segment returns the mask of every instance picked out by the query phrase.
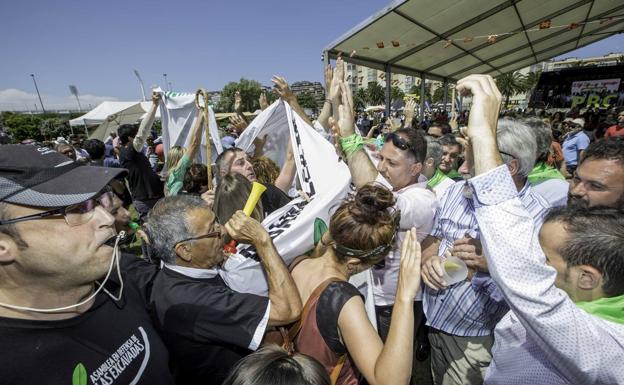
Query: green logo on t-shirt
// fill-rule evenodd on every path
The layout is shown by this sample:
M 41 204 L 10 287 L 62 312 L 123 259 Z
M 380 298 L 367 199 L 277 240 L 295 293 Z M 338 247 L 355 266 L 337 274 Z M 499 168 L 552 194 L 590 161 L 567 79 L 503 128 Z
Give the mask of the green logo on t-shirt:
M 73 372 L 72 379 L 72 385 L 87 385 L 87 374 L 85 366 L 81 363 L 78 363 L 75 368 Z

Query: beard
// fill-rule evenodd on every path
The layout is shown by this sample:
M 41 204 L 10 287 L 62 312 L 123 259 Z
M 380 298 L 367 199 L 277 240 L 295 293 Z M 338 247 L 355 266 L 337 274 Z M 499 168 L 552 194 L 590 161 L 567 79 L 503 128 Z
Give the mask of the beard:
M 591 207 L 590 202 L 584 199 L 576 197 L 568 193 L 568 199 L 567 204 L 569 207 L 586 208 Z M 595 206 L 608 207 L 615 208 L 620 210 L 624 210 L 624 194 L 621 194 L 617 201 L 612 204 L 608 205 L 603 204 L 597 205 L 593 205 Z
M 576 197 L 570 194 L 568 194 L 567 206 L 570 207 L 584 208 L 588 208 L 590 203 L 586 200 L 579 198 Z

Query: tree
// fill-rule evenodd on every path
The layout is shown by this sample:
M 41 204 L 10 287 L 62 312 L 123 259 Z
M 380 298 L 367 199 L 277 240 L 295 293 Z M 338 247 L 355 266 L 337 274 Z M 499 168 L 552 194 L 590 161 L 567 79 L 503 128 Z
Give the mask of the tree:
M 527 92 L 531 92 L 537 85 L 541 76 L 541 71 L 537 71 L 535 72 L 530 72 L 526 75 L 524 79 L 525 87 L 525 91 Z
M 367 93 L 365 89 L 363 88 L 358 88 L 354 96 L 353 95 L 354 101 L 354 107 L 356 110 L 360 110 L 365 108 L 367 103 Z
M 261 92 L 262 92 L 262 87 L 260 83 L 254 80 L 249 80 L 242 77 L 239 82 L 231 82 L 225 85 L 221 93 L 221 96 L 217 110 L 221 112 L 232 112 L 234 103 L 234 95 L 237 90 L 240 92 L 242 100 L 242 110 L 252 112 L 260 108 L 258 100 Z
M 18 142 L 27 139 L 34 139 L 40 141 L 44 139 L 40 129 L 40 125 L 42 120 L 40 116 L 27 114 L 21 114 L 9 112 L 3 112 L 2 117 L 3 123 L 8 132 L 12 135 L 14 141 Z
M 397 86 L 393 86 L 391 89 L 391 100 L 394 101 L 400 99 L 402 99 L 405 95 L 405 93 Z
M 441 103 L 444 101 L 444 88 L 443 86 L 435 89 L 432 96 L 431 95 L 431 99 L 434 104 Z
M 298 94 L 297 97 L 297 101 L 301 107 L 305 109 L 306 108 L 311 109 L 316 112 L 318 108 L 318 105 L 315 99 L 312 94 L 303 92 L 305 93 Z
M 385 99 L 385 95 L 383 87 L 379 85 L 376 81 L 368 82 L 367 91 L 367 100 L 370 105 L 379 105 L 384 103 Z
M 511 72 L 499 76 L 496 78 L 496 82 L 497 86 L 501 93 L 501 94 L 505 96 L 505 101 L 504 106 L 506 107 L 509 103 L 510 97 L 515 95 L 526 91 L 526 86 L 525 77 L 518 72 Z
M 48 118 L 41 121 L 40 126 L 40 131 L 45 139 L 54 139 L 61 136 L 65 137 L 70 135 L 71 131 L 68 120 L 58 117 L 53 118 Z

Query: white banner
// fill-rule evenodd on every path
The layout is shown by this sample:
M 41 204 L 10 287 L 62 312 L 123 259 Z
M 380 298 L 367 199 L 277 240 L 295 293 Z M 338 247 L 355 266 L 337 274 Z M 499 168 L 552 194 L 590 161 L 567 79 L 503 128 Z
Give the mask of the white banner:
M 302 255 L 315 247 L 315 230 L 318 239 L 320 223 L 328 227 L 331 215 L 351 190 L 351 176 L 347 165 L 339 159 L 332 144 L 327 140 L 326 135 L 317 131 L 296 114 L 287 103 L 278 100 L 253 120 L 237 142 L 237 146 L 249 152 L 253 147 L 253 140 L 258 136 L 269 135 L 263 148 L 272 159 L 281 165 L 284 159 L 289 138 L 292 142 L 300 187 L 309 195 L 309 201 L 298 198 L 268 216 L 262 223 L 269 233 L 278 252 L 287 266 L 297 257 Z M 229 287 L 236 291 L 268 296 L 268 288 L 265 276 L 255 249 L 252 245 L 238 245 L 238 253 L 228 258 L 220 274 Z M 372 325 L 376 328 L 376 322 L 372 288 L 372 275 L 370 269 L 352 277 L 350 281 L 364 295 L 367 314 Z
M 572 95 L 583 95 L 588 93 L 592 93 L 599 94 L 603 92 L 612 93 L 617 93 L 619 89 L 620 85 L 620 79 L 618 78 L 616 79 L 608 79 L 592 80 L 576 81 L 572 83 L 571 90 Z
M 254 120 L 240 138 L 237 144 L 251 144 L 255 136 L 268 132 L 287 145 L 289 137 L 292 141 L 300 187 L 309 195 L 309 202 L 298 197 L 263 220 L 263 224 L 269 233 L 278 252 L 287 265 L 295 258 L 311 250 L 314 246 L 314 225 L 320 220 L 328 225 L 331 213 L 346 195 L 350 188 L 350 174 L 347 166 L 339 160 L 333 146 L 294 112 L 287 103 L 277 101 L 255 119 L 265 124 L 260 124 Z M 225 264 L 222 277 L 232 289 L 243 292 L 267 295 L 267 284 L 254 246 L 242 244 L 238 246 L 238 254 L 230 257 Z M 283 147 L 274 151 L 278 158 L 287 151 Z M 282 130 L 288 134 L 284 141 L 281 137 Z
M 174 92 L 164 92 L 160 89 L 156 89 L 162 96 L 160 105 L 163 145 L 166 157 L 170 148 L 177 145 L 184 147 L 188 147 L 190 140 L 190 134 L 195 121 L 198 117 L 195 105 L 195 94 Z M 223 150 L 218 130 L 218 127 L 213 109 L 209 105 L 209 129 L 212 142 L 212 163 Z M 200 150 L 195 161 L 198 163 L 206 164 L 206 143 L 207 141 L 204 128 L 202 127 L 203 132 Z M 203 105 L 203 101 L 200 97 L 200 105 Z

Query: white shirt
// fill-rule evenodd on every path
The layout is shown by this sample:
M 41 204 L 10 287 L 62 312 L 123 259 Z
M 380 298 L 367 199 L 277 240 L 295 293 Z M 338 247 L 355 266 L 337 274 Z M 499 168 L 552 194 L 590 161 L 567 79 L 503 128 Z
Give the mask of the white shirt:
M 444 178 L 440 183 L 433 187 L 433 190 L 436 196 L 439 202 L 441 198 L 449 187 L 453 185 L 455 182 L 453 179 L 449 178 Z
M 535 233 L 533 220 L 517 196 L 517 190 L 505 165 L 469 180 L 474 192 L 477 219 L 490 273 L 500 288 L 511 310 L 497 325 L 495 331 L 495 343 L 492 350 L 493 359 L 486 373 L 485 384 L 538 384 L 542 385 L 561 384 L 624 384 L 624 325 L 607 321 L 590 314 L 576 306 L 565 292 L 555 287 L 556 270 L 544 263 L 545 258 Z
M 429 234 L 433 227 L 435 214 L 438 206 L 438 202 L 434 193 L 426 188 L 426 177 L 424 182 L 410 185 L 394 193 L 396 200 L 395 209 L 401 211 L 400 229 L 397 233 L 394 246 L 385 259 L 385 267 L 381 269 L 372 268 L 374 301 L 376 306 L 389 306 L 394 304 L 397 287 L 400 264 L 400 256 L 401 244 L 407 231 L 412 227 L 416 228 L 418 241 L 421 242 Z M 379 173 L 376 181 L 388 187 L 388 183 Z M 420 289 L 416 297 L 417 301 L 422 299 L 422 293 Z
M 549 179 L 537 184 L 532 185 L 533 191 L 537 192 L 540 195 L 549 203 L 551 207 L 555 207 L 566 206 L 568 197 L 568 192 L 570 185 L 567 181 L 560 179 Z

